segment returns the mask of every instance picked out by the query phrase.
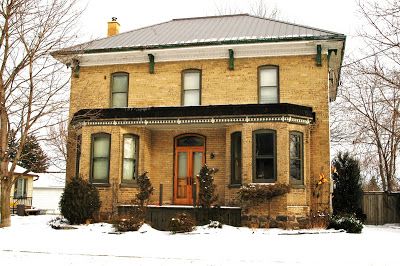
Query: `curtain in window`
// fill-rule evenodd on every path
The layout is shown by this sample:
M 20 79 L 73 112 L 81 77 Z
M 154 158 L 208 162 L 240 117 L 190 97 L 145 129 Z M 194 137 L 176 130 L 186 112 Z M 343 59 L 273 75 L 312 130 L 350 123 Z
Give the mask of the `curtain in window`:
M 290 135 L 290 151 L 289 149 L 290 157 L 290 176 L 292 180 L 290 181 L 297 181 L 297 183 L 302 182 L 302 134 L 300 133 L 295 132 L 291 132 Z
M 125 137 L 124 135 L 123 152 L 123 172 L 122 181 L 124 182 L 133 181 L 136 179 L 137 171 L 137 137 L 132 135 L 126 135 Z
M 260 93 L 259 91 L 260 97 L 259 102 L 262 103 L 278 103 L 278 68 L 276 67 L 264 67 L 266 68 L 261 68 L 259 72 L 260 84 Z
M 107 134 L 100 134 L 102 135 L 97 135 L 93 137 L 92 150 L 93 154 L 92 155 L 92 180 L 95 182 L 108 182 L 109 169 L 110 149 L 110 136 Z
M 183 105 L 186 106 L 196 106 L 200 105 L 200 71 L 196 71 L 194 70 L 192 71 L 184 72 L 183 77 Z
M 112 107 L 114 108 L 123 107 L 127 107 L 128 93 L 128 74 L 114 74 L 112 77 Z

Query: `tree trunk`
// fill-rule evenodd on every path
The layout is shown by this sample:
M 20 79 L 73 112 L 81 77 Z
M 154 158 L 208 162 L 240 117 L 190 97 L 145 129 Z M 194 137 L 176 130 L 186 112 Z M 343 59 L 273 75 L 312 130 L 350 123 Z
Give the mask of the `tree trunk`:
M 1 215 L 0 228 L 3 227 L 7 227 L 11 225 L 10 208 L 10 197 L 11 187 L 9 183 L 8 179 L 6 180 L 2 180 L 1 183 L 1 201 L 0 199 L 1 204 L 0 209 L 1 207 Z

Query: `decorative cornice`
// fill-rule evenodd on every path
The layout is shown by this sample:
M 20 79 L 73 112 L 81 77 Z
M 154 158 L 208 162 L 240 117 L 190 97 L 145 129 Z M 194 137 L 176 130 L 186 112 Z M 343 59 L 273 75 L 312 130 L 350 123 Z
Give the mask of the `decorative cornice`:
M 88 66 L 109 65 L 126 64 L 149 63 L 148 54 L 152 54 L 156 58 L 156 62 L 185 61 L 190 60 L 221 59 L 229 59 L 229 49 L 235 52 L 235 58 L 247 58 L 260 57 L 281 56 L 304 55 L 311 55 L 316 54 L 316 43 L 321 44 L 323 54 L 327 54 L 329 49 L 342 49 L 342 41 L 334 40 L 321 40 L 319 41 L 273 42 L 265 43 L 235 44 L 228 45 L 191 47 L 184 47 L 165 49 L 150 49 L 114 52 L 76 54 L 72 57 L 78 59 L 82 67 Z M 71 60 L 71 55 L 67 55 L 64 59 L 61 55 L 57 58 L 65 63 Z

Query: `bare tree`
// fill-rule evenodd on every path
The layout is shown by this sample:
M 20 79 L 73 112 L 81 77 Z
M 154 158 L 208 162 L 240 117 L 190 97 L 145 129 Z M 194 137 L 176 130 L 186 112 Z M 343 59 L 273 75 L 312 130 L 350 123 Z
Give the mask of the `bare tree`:
M 253 1 L 251 5 L 249 6 L 249 10 L 242 10 L 238 8 L 236 8 L 230 5 L 220 6 L 216 6 L 218 16 L 219 15 L 229 15 L 241 13 L 248 13 L 254 16 L 265 18 L 276 19 L 280 16 L 280 12 L 276 6 L 273 6 L 273 7 L 264 0 L 256 0 L 258 1 Z
M 65 171 L 65 166 L 67 159 L 67 143 L 69 139 L 68 136 L 68 120 L 65 118 L 59 118 L 58 123 L 56 125 L 49 127 L 48 132 L 47 139 L 46 141 L 49 145 L 53 152 L 50 160 L 52 165 L 56 167 L 61 171 Z M 70 144 L 73 145 L 73 143 Z
M 46 127 L 51 126 L 57 123 L 56 117 L 67 108 L 67 100 L 64 95 L 70 80 L 58 74 L 62 69 L 63 65 L 57 62 L 50 56 L 50 52 L 71 44 L 71 40 L 76 36 L 71 32 L 80 13 L 76 7 L 76 0 L 2 0 L 0 6 L 0 124 L 0 138 L 1 216 L 1 227 L 10 226 L 10 194 L 11 188 L 18 178 L 14 173 L 17 161 L 20 156 L 28 135 L 38 133 Z M 11 163 L 7 157 L 9 133 L 12 129 L 15 133 L 19 143 L 16 153 L 16 159 Z
M 396 174 L 397 156 L 399 151 L 400 135 L 399 113 L 400 102 L 400 8 L 397 0 L 378 2 L 358 2 L 360 13 L 366 22 L 359 34 L 365 42 L 365 48 L 359 59 L 344 65 L 343 85 L 339 94 L 338 102 L 334 108 L 336 119 L 333 119 L 332 128 L 333 138 L 346 140 L 364 164 L 364 170 L 371 170 L 370 177 L 378 174 L 384 191 L 394 191 L 397 181 Z

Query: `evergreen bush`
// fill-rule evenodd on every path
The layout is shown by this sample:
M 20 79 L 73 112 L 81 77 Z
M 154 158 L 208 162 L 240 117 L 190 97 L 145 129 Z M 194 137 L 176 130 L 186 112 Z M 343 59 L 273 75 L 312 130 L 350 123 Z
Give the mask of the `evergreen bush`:
M 216 202 L 218 198 L 218 195 L 216 195 L 216 186 L 214 183 L 214 174 L 218 172 L 218 169 L 214 168 L 210 168 L 209 169 L 207 165 L 204 165 L 201 169 L 199 175 L 198 174 L 199 186 L 199 205 L 203 207 L 204 208 L 210 208 L 212 204 Z
M 89 219 L 94 218 L 94 214 L 98 212 L 100 208 L 101 204 L 98 191 L 96 187 L 79 177 L 80 178 L 74 178 L 69 182 L 67 184 L 61 197 L 59 205 L 61 210 L 61 214 L 72 224 L 80 224 L 84 223 Z
M 332 228 L 336 230 L 344 229 L 347 233 L 361 233 L 363 228 L 363 226 L 362 222 L 353 216 L 333 216 L 330 221 L 328 228 Z
M 332 176 L 334 184 L 333 197 L 332 202 L 334 215 L 346 215 L 355 214 L 358 219 L 364 220 L 365 216 L 362 211 L 361 207 L 362 191 L 362 186 L 360 176 L 360 169 L 358 161 L 347 153 L 339 153 L 334 159 L 332 163 L 335 170 Z
M 121 232 L 138 231 L 140 228 L 144 223 L 145 217 L 145 213 L 142 207 L 137 207 L 133 209 L 133 210 L 129 215 L 125 215 L 114 221 L 113 225 L 116 230 L 116 231 Z
M 190 232 L 194 230 L 196 223 L 194 218 L 188 214 L 184 213 L 180 213 L 175 217 L 170 220 L 168 230 L 175 234 L 176 233 L 181 233 Z
M 137 178 L 137 182 L 139 190 L 139 191 L 136 195 L 136 197 L 138 201 L 140 206 L 143 207 L 148 201 L 150 197 L 154 190 L 154 189 L 148 176 L 147 177 L 147 172 L 145 172 Z

